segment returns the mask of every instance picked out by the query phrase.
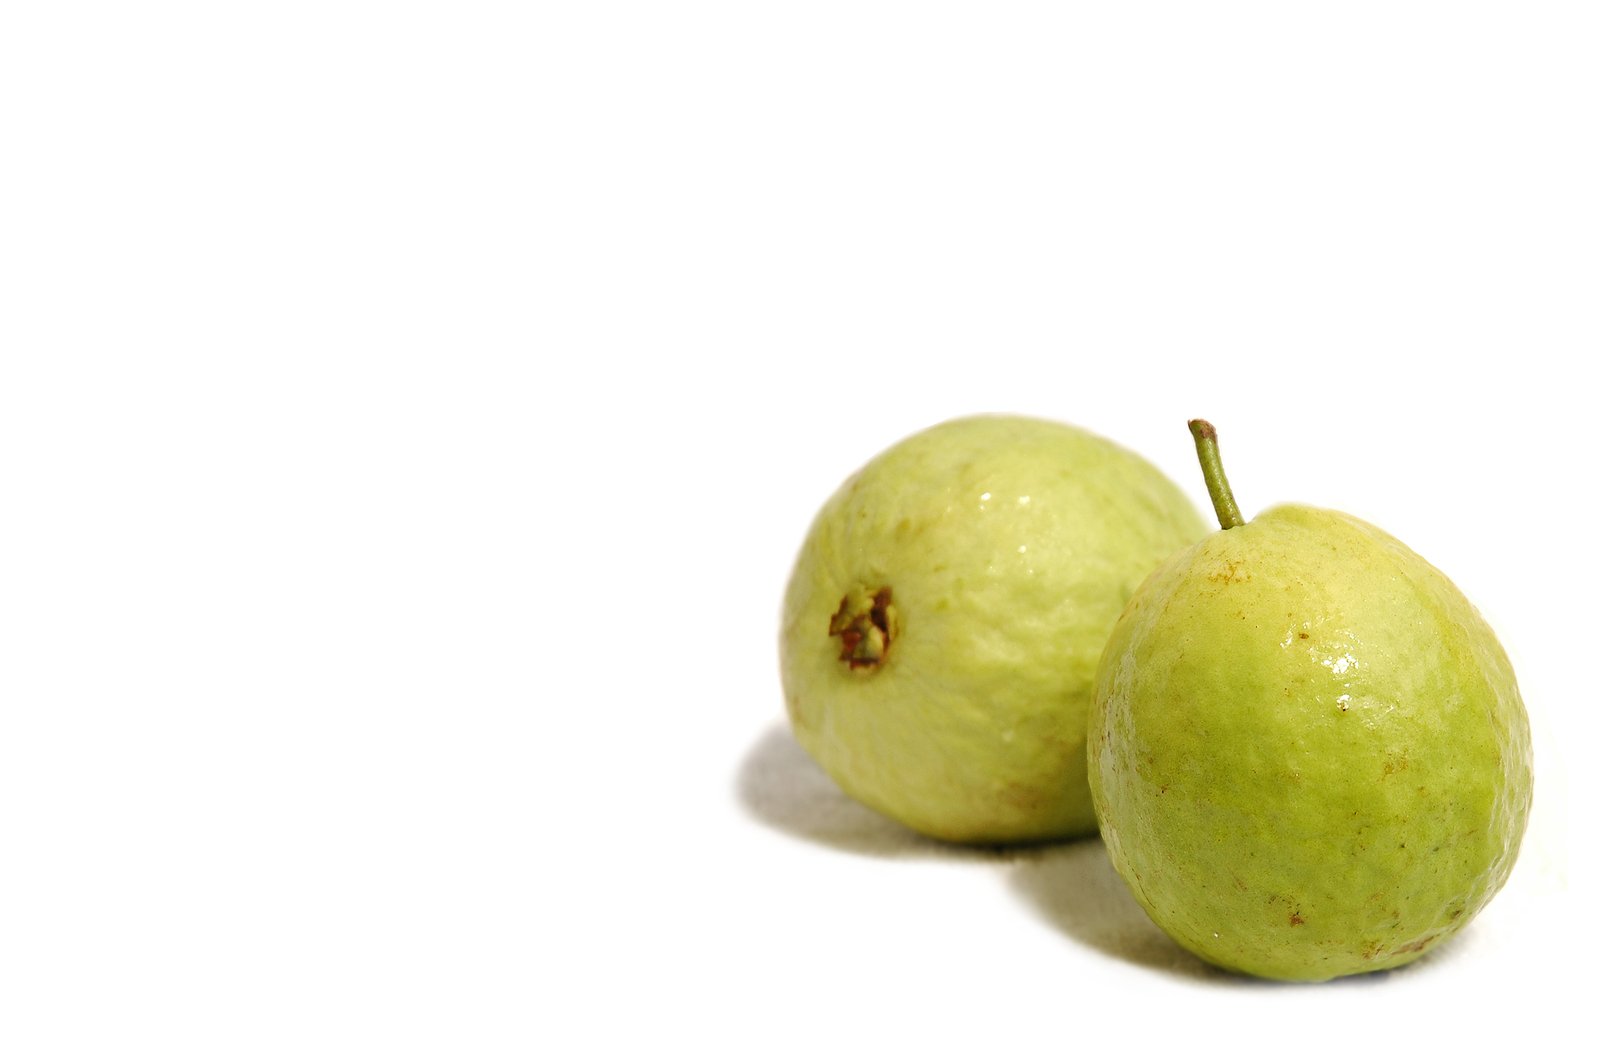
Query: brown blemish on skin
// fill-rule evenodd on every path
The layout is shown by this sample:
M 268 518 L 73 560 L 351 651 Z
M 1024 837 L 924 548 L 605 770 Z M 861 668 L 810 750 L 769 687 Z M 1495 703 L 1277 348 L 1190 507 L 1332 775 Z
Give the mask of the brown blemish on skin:
M 1252 580 L 1252 575 L 1246 571 L 1240 574 L 1241 562 L 1234 560 L 1228 560 L 1225 571 L 1217 570 L 1209 575 L 1208 579 L 1212 582 L 1228 584 L 1248 582 Z
M 1300 632 L 1297 637 L 1302 640 L 1307 640 L 1311 637 L 1308 632 Z
M 1000 788 L 999 795 L 1002 800 L 1011 805 L 1029 811 L 1037 808 L 1041 804 L 1042 796 L 1036 789 L 1012 783 Z
M 1301 915 L 1299 903 L 1295 897 L 1272 894 L 1267 901 L 1268 907 L 1279 904 L 1283 907 L 1279 911 L 1288 911 L 1288 922 L 1291 927 L 1305 925 L 1306 919 Z
M 1400 954 L 1418 952 L 1422 950 L 1438 936 L 1433 934 L 1410 943 L 1393 950 L 1395 954 Z
M 1386 777 L 1408 768 L 1408 757 L 1406 753 L 1402 753 L 1396 758 L 1391 758 L 1384 762 L 1383 775 L 1386 779 Z

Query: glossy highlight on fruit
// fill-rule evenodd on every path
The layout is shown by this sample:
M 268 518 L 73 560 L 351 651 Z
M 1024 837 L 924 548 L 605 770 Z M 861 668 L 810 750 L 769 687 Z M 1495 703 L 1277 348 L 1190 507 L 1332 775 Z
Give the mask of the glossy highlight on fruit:
M 1091 833 L 1095 826 L 1086 775 L 1086 722 L 1096 663 L 1114 620 L 1132 591 L 1161 560 L 1204 535 L 1204 523 L 1182 492 L 1144 459 L 1100 437 L 1064 424 L 1015 416 L 979 416 L 947 422 L 901 441 L 854 474 L 821 509 L 801 550 L 786 591 L 780 645 L 786 705 L 797 739 L 849 795 L 925 834 L 954 842 L 1022 842 Z
M 1132 597 L 1108 641 L 1098 673 L 1090 735 L 1090 781 L 1110 858 L 1150 917 L 1182 945 L 1219 966 L 1264 977 L 1313 981 L 1410 963 L 1458 933 L 1503 885 L 1514 863 L 1530 807 L 1532 785 L 1529 725 L 1510 663 L 1489 625 L 1443 574 L 1381 529 L 1342 513 L 1291 504 L 1213 534 L 1164 563 Z M 1218 461 L 1209 480 L 1220 514 L 1231 500 Z M 1214 432 L 1196 428 L 1201 450 L 1214 449 Z

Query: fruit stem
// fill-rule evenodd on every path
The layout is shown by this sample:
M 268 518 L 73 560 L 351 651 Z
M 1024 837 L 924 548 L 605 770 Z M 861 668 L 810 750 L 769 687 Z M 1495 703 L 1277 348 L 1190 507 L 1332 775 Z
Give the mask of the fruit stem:
M 1192 434 L 1208 491 L 1222 529 L 1230 529 L 1245 523 L 1228 483 L 1221 461 L 1215 427 L 1205 420 L 1195 419 L 1187 422 Z

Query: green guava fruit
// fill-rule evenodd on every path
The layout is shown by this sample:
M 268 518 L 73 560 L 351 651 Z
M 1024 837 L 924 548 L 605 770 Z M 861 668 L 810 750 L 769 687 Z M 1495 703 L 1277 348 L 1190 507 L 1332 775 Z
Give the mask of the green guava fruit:
M 1090 833 L 1096 828 L 1086 776 L 1085 729 L 1095 665 L 1112 624 L 1131 592 L 1161 560 L 1204 535 L 1204 521 L 1179 489 L 1142 458 L 1104 439 L 1068 425 L 1014 416 L 979 416 L 947 422 L 905 439 L 875 458 L 840 487 L 815 518 L 786 588 L 780 646 L 786 705 L 797 739 L 844 790 L 863 803 L 932 838 L 971 843 L 1021 842 Z
M 1529 724 L 1510 663 L 1487 623 L 1446 576 L 1381 529 L 1341 513 L 1298 505 L 1279 506 L 1244 524 L 1228 489 L 1209 424 L 1192 424 L 1222 528 L 1160 566 L 1130 600 L 1108 641 L 1098 671 L 1090 728 L 1089 771 L 1095 805 L 1111 861 L 1150 917 L 1180 944 L 1219 967 L 1281 980 L 1314 981 L 1409 964 L 1456 934 L 1500 890 L 1514 863 L 1529 811 L 1532 784 Z

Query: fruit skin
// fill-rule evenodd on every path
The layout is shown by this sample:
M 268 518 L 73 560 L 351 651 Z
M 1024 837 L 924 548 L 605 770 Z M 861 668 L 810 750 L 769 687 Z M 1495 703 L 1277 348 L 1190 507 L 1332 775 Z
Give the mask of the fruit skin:
M 1106 646 L 1096 684 L 1088 757 L 1095 805 L 1112 862 L 1150 916 L 1182 945 L 1218 966 L 1275 979 L 1315 981 L 1412 962 L 1459 931 L 1503 886 L 1517 855 L 1532 796 L 1529 724 L 1507 656 L 1485 621 L 1446 576 L 1381 529 L 1338 512 L 1285 505 L 1204 540 L 1161 566 L 1130 600 Z
M 1204 523 L 1183 493 L 1144 459 L 1100 437 L 1067 425 L 1016 416 L 980 416 L 946 422 L 899 442 L 847 480 L 818 514 L 798 557 L 785 596 L 780 647 L 786 706 L 798 740 L 849 795 L 926 835 L 973 844 L 1023 842 L 1092 833 L 1095 827 L 1086 776 L 1086 724 L 1095 666 L 1107 635 L 1127 597 L 1161 560 L 1204 535 Z M 865 660 L 840 661 L 847 637 Z

